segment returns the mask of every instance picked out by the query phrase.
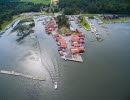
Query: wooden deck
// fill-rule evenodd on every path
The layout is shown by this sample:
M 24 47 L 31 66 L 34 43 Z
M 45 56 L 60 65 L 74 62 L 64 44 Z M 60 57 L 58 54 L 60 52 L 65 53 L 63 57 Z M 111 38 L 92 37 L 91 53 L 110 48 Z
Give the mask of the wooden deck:
M 83 60 L 80 54 L 75 54 L 77 55 L 72 55 L 66 56 L 68 55 L 61 56 L 62 59 L 67 60 L 79 62 L 83 62 Z

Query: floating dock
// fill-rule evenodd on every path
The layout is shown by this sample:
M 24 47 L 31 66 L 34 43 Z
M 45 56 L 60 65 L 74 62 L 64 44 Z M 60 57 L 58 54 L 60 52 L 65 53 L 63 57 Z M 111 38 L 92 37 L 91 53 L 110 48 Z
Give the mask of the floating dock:
M 10 75 L 19 76 L 30 79 L 42 81 L 45 81 L 45 77 L 36 77 L 29 75 L 21 73 L 19 73 L 14 71 L 10 71 L 0 70 L 0 74 L 5 74 Z
M 79 62 L 83 62 L 83 60 L 80 54 L 76 54 L 78 55 L 72 55 L 70 56 L 69 54 L 70 57 L 65 56 L 67 55 L 61 56 L 62 59 L 67 60 Z

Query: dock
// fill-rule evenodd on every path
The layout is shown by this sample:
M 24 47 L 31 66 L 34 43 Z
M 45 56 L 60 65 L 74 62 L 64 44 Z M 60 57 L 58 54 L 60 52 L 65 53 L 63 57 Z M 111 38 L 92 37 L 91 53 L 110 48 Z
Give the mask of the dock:
M 96 16 L 94 16 L 94 18 L 97 22 L 99 24 L 103 24 L 103 22 Z
M 0 70 L 0 74 L 5 74 L 10 75 L 19 76 L 30 79 L 41 81 L 45 81 L 45 77 L 37 77 L 25 74 L 16 72 L 14 71 L 12 71 Z
M 81 54 L 76 54 L 78 55 L 71 55 L 70 57 L 70 54 L 68 58 L 65 54 L 65 56 L 61 56 L 62 59 L 67 60 L 78 62 L 83 62 L 83 60 L 81 56 L 79 55 Z

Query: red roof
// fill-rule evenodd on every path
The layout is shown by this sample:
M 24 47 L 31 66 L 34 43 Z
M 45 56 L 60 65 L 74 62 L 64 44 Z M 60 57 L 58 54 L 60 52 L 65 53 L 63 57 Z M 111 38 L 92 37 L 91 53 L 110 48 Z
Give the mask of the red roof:
M 71 35 L 71 32 L 66 32 L 66 34 L 65 32 L 66 36 Z
M 58 40 L 63 38 L 61 36 L 57 37 L 56 36 L 56 41 L 60 41 Z
M 80 18 L 79 20 L 78 18 L 78 22 L 81 22 Z
M 81 38 L 80 36 L 80 39 L 84 39 L 83 35 Z
M 79 47 L 81 45 L 77 44 L 74 44 L 74 47 Z
M 62 43 L 60 46 L 60 48 L 65 48 L 63 49 L 67 48 L 67 44 L 66 43 Z
M 73 53 L 79 53 L 79 49 L 77 48 L 71 48 L 70 51 L 71 49 L 71 53 L 75 54 Z
M 59 39 L 59 43 L 61 44 L 66 42 L 65 41 L 64 39 Z
M 78 33 L 82 33 L 81 32 L 77 27 L 76 30 Z
M 85 34 L 81 33 L 83 34 L 78 35 L 81 37 L 85 37 Z
M 83 48 L 82 48 L 75 47 L 70 49 L 71 51 L 71 53 L 81 53 L 85 52 L 85 49 Z
M 80 44 L 80 46 L 86 46 L 84 44 Z
M 72 42 L 78 42 L 80 38 L 78 37 L 72 37 Z
M 56 30 L 54 29 L 58 27 L 57 26 L 54 22 L 50 22 L 46 24 L 45 28 L 47 29 L 51 28 L 51 30 Z
M 74 42 L 70 45 L 74 46 L 74 45 L 79 43 L 75 42 Z
M 55 37 L 59 37 L 59 34 L 54 34 Z
M 79 39 L 79 42 L 84 43 L 85 41 L 81 39 L 80 41 Z
M 73 36 L 73 37 L 78 36 L 80 35 L 75 33 Z
M 81 53 L 85 52 L 85 49 L 83 48 L 79 48 L 79 53 Z

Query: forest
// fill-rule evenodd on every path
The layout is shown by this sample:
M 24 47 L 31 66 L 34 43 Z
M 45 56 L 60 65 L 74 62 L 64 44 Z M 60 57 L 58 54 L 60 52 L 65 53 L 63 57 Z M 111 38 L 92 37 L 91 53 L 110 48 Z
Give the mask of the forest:
M 31 2 L 20 2 L 20 0 L 0 0 L 0 29 L 0 31 L 2 27 L 1 26 L 2 25 L 4 21 L 11 21 L 14 15 L 16 15 L 26 12 L 39 12 L 40 10 L 41 5 L 43 7 L 47 6 L 43 4 L 35 4 Z
M 58 4 L 60 8 L 64 10 L 64 14 L 70 15 L 71 14 L 89 13 L 106 13 L 111 14 L 109 13 L 114 14 L 112 13 L 117 14 L 130 14 L 130 0 L 59 0 L 59 3 Z
M 56 8 L 56 11 L 62 10 L 64 11 L 64 14 L 69 15 L 84 13 L 90 13 L 95 14 L 93 13 L 106 14 L 130 14 L 130 0 L 59 0 L 58 6 L 58 10 Z M 45 5 L 45 4 L 30 2 L 21 2 L 21 0 L 0 0 L 0 29 L 0 31 L 2 27 L 1 26 L 2 25 L 4 21 L 11 21 L 14 15 L 17 15 L 26 12 L 39 12 L 41 7 L 43 8 L 45 7 L 49 7 L 50 4 Z

